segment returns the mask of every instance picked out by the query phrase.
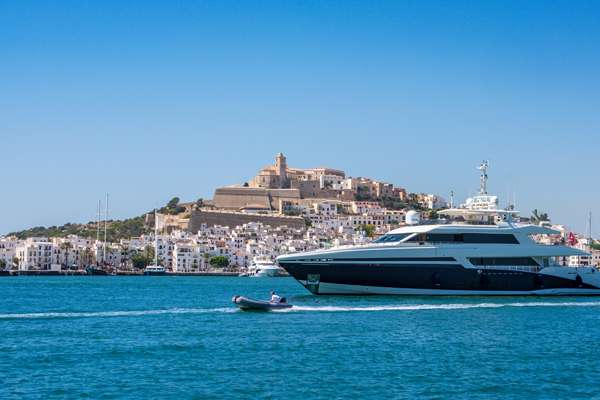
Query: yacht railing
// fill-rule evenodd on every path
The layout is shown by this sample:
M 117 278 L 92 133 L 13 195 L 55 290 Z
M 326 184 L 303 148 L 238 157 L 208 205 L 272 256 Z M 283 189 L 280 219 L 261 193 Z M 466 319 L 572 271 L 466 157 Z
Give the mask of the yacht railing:
M 501 270 L 506 271 L 525 272 L 536 273 L 543 269 L 539 266 L 520 266 L 522 265 L 514 266 L 510 266 L 490 265 L 477 265 L 475 268 L 485 270 Z

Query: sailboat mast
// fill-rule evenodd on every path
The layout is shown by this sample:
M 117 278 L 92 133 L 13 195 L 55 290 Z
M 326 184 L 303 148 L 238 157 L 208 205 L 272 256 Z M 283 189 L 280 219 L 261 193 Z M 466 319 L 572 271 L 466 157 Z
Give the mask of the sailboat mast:
M 592 213 L 590 210 L 588 218 L 588 241 L 591 249 L 592 241 Z
M 98 200 L 97 218 L 96 247 L 96 265 L 98 265 L 98 261 L 97 256 L 98 255 L 97 251 L 97 247 L 100 240 L 100 229 L 101 209 L 101 200 Z
M 106 249 L 107 233 L 107 229 L 108 209 L 108 194 L 107 192 L 106 197 L 105 211 L 104 230 L 104 235 L 103 254 L 103 265 L 106 261 Z
M 158 227 L 157 214 L 157 210 L 155 207 L 155 258 L 154 262 L 155 261 L 154 265 L 157 266 L 158 266 Z

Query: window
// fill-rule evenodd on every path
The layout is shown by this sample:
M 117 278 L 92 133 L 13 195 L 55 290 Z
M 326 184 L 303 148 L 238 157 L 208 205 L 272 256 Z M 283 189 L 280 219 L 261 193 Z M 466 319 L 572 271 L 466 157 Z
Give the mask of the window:
M 378 243 L 387 243 L 398 242 L 405 238 L 409 236 L 411 234 L 385 234 L 373 242 Z
M 493 257 L 481 258 L 469 258 L 469 260 L 472 264 L 477 266 L 481 265 L 492 266 L 494 265 L 499 266 L 538 266 L 537 262 L 533 258 L 529 257 Z
M 513 234 L 497 234 L 475 233 L 454 234 L 438 233 L 424 233 L 422 234 L 418 234 L 407 241 L 414 242 L 450 243 L 470 243 L 493 244 L 519 244 Z

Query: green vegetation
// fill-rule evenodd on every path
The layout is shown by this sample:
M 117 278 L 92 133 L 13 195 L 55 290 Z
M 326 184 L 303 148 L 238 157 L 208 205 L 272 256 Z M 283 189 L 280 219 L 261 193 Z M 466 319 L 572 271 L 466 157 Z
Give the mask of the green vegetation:
M 418 210 L 423 210 L 423 206 L 418 202 L 418 195 L 414 193 L 409 194 L 407 200 L 401 200 L 396 197 L 387 197 L 375 198 L 369 195 L 368 191 L 363 188 L 361 191 L 360 187 L 354 200 L 361 201 L 372 201 L 377 202 L 383 207 L 393 210 L 413 209 Z
M 15 236 L 20 239 L 25 239 L 31 237 L 65 237 L 69 235 L 75 235 L 86 238 L 95 238 L 97 234 L 97 230 L 98 226 L 96 221 L 91 221 L 85 224 L 67 223 L 61 226 L 56 226 L 44 227 L 40 226 L 16 232 L 12 232 L 7 235 L 11 236 Z M 152 232 L 152 227 L 145 226 L 145 214 L 137 217 L 121 220 L 111 220 L 107 221 L 107 241 L 112 242 L 117 242 L 121 239 L 127 239 L 133 237 L 137 237 Z M 174 197 L 163 207 L 158 212 L 173 215 L 185 212 L 185 207 L 180 205 L 180 198 Z M 104 239 L 104 221 L 100 221 L 100 238 Z M 196 206 L 201 207 L 203 203 L 202 199 L 196 200 Z
M 372 196 L 371 196 L 370 192 L 368 188 L 363 186 L 358 186 L 356 190 L 355 199 L 357 201 L 377 201 L 377 199 Z
M 136 252 L 131 256 L 131 260 L 134 268 L 138 269 L 142 269 L 149 265 L 153 263 L 155 254 L 153 246 L 146 246 L 143 252 Z
M 0 270 L 4 270 L 5 269 L 7 264 L 5 260 L 4 259 L 0 259 Z
M 225 256 L 215 256 L 211 258 L 210 257 L 209 263 L 212 267 L 217 268 L 225 268 L 229 265 L 229 261 L 227 257 Z
M 283 212 L 284 215 L 289 216 L 299 216 L 301 215 L 301 211 L 297 209 L 284 209 Z
M 165 206 L 160 209 L 159 208 L 159 213 L 164 214 L 176 215 L 185 211 L 185 207 L 178 204 L 180 203 L 180 197 L 174 197 Z
M 76 235 L 87 238 L 95 238 L 97 234 L 97 222 L 93 221 L 86 224 L 78 224 L 68 223 L 62 226 L 40 227 L 36 227 L 21 231 L 9 233 L 8 236 L 15 236 L 20 239 L 25 239 L 31 237 L 65 237 L 68 235 Z M 122 220 L 109 220 L 107 223 L 107 240 L 111 242 L 115 242 L 121 239 L 139 236 L 152 230 L 146 227 L 144 223 L 144 216 L 138 217 Z M 100 222 L 101 240 L 104 236 L 104 223 Z
M 370 238 L 373 238 L 375 235 L 375 226 L 371 224 L 366 224 L 364 225 L 360 225 L 357 229 L 357 230 L 365 232 L 366 236 Z
M 396 198 L 384 198 L 380 200 L 380 202 L 381 206 L 392 210 L 400 210 L 408 208 L 408 204 L 407 203 Z
M 590 246 L 592 249 L 596 250 L 600 250 L 600 242 L 592 242 Z

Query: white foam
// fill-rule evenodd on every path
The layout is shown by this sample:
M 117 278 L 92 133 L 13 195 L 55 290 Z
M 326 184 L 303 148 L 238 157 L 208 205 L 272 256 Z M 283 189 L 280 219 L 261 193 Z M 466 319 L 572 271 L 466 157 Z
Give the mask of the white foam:
M 171 309 L 147 310 L 116 311 L 94 312 L 54 312 L 32 313 L 12 313 L 0 314 L 0 320 L 5 319 L 33 319 L 66 318 L 95 318 L 118 317 L 144 316 L 153 315 L 176 314 L 193 314 L 216 313 L 224 313 L 235 312 L 237 309 L 229 308 L 212 308 L 208 309 L 198 308 L 175 308 Z
M 430 310 L 452 310 L 475 309 L 479 308 L 486 309 L 509 307 L 593 307 L 600 306 L 600 302 L 515 302 L 511 303 L 460 303 L 438 304 L 391 305 L 371 306 L 295 306 L 289 309 L 275 310 L 277 312 L 291 312 L 298 311 L 321 312 L 355 312 L 390 311 L 407 311 Z
M 513 302 L 511 303 L 459 303 L 437 304 L 414 304 L 370 306 L 294 306 L 288 309 L 272 310 L 276 312 L 366 312 L 389 311 L 409 311 L 442 310 L 487 309 L 510 307 L 599 307 L 600 302 Z M 0 320 L 21 319 L 90 318 L 130 317 L 173 314 L 195 314 L 218 313 L 231 313 L 239 311 L 236 307 L 226 308 L 180 308 L 148 310 L 111 311 L 97 312 L 53 312 L 31 313 L 8 313 L 0 314 Z

